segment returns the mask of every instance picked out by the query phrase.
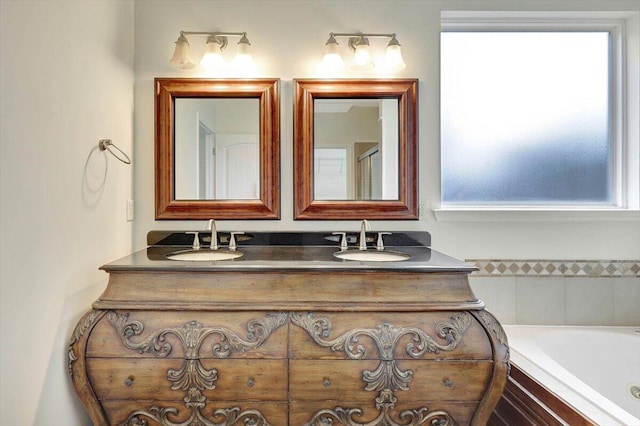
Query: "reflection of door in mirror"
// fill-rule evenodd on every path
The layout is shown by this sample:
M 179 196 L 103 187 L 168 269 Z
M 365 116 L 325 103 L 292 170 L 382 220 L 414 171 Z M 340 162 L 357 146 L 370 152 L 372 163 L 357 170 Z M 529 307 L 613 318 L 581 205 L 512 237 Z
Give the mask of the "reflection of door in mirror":
M 198 186 L 198 191 L 199 199 L 215 199 L 215 143 L 213 131 L 199 120 L 198 137 L 198 169 L 199 173 Z
M 357 159 L 356 171 L 357 191 L 357 200 L 373 200 L 381 198 L 381 179 L 381 157 L 379 144 L 363 143 L 356 143 Z
M 215 177 L 216 199 L 259 199 L 259 142 L 257 134 L 218 134 L 216 138 L 215 155 Z
M 212 200 L 229 199 L 259 199 L 260 189 L 259 179 L 260 173 L 259 134 L 259 100 L 250 98 L 176 98 L 175 103 L 175 160 L 175 200 L 208 199 Z
M 397 99 L 363 98 L 351 99 L 314 99 L 314 200 L 398 200 L 399 109 Z M 322 165 L 329 166 L 329 159 L 317 155 L 326 155 L 335 157 L 336 150 L 342 150 L 346 153 L 345 174 L 338 183 L 336 173 L 330 175 L 326 173 L 329 169 L 325 168 L 325 172 L 319 172 L 318 167 Z M 337 190 L 346 184 L 346 192 Z

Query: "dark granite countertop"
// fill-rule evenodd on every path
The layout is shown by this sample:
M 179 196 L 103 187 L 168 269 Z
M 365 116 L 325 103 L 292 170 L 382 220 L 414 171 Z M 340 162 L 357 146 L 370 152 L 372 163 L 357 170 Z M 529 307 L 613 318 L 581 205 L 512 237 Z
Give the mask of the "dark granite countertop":
M 409 260 L 385 262 L 341 260 L 332 255 L 340 250 L 337 243 L 339 237 L 328 232 L 300 233 L 293 232 L 281 233 L 256 233 L 248 235 L 238 235 L 238 252 L 242 253 L 242 257 L 231 260 L 205 261 L 179 261 L 168 259 L 167 254 L 191 249 L 193 236 L 179 231 L 151 231 L 148 236 L 149 247 L 100 267 L 106 271 L 203 271 L 319 271 L 323 270 L 360 271 L 436 272 L 450 272 L 469 273 L 475 271 L 475 267 L 430 248 L 430 235 L 425 232 L 397 232 L 385 237 L 385 250 L 404 253 L 411 256 Z M 203 231 L 200 235 L 203 251 L 209 250 L 210 233 Z M 367 232 L 368 250 L 375 251 L 376 232 Z M 355 240 L 357 233 L 348 233 L 350 251 L 358 251 Z M 228 233 L 220 232 L 218 235 L 225 251 L 228 240 Z

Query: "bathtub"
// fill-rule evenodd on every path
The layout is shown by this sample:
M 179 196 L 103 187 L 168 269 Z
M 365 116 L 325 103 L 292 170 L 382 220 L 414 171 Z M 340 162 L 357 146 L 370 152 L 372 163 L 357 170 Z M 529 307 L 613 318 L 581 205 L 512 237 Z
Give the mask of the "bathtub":
M 508 338 L 511 351 L 511 362 L 523 370 L 550 391 L 598 425 L 611 425 L 640 426 L 640 400 L 633 397 L 631 393 L 631 386 L 640 387 L 640 327 L 580 327 L 558 326 L 504 326 Z

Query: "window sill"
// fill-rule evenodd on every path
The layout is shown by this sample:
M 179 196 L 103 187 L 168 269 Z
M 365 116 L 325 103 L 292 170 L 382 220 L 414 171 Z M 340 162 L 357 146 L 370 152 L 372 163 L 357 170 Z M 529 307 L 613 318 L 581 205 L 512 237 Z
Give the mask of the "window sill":
M 496 208 L 441 208 L 432 210 L 437 221 L 442 222 L 640 222 L 640 210 L 618 209 L 540 209 Z

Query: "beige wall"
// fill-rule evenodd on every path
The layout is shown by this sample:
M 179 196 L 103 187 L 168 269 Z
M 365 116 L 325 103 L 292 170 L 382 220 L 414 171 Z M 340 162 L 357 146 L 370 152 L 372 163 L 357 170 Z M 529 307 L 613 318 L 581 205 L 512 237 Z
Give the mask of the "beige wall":
M 132 197 L 132 168 L 97 150 L 98 139 L 109 138 L 131 156 L 133 149 L 133 1 L 54 1 L 2 1 L 0 5 L 1 80 L 0 191 L 0 424 L 9 426 L 30 425 L 78 425 L 90 423 L 69 381 L 66 367 L 69 337 L 80 316 L 104 289 L 107 274 L 97 269 L 101 265 L 131 251 L 132 223 L 125 220 L 126 200 Z
M 437 221 L 430 210 L 439 206 L 440 191 L 439 138 L 439 46 L 440 12 L 449 8 L 463 10 L 639 10 L 638 2 L 633 0 L 581 1 L 564 0 L 554 1 L 503 0 L 481 1 L 405 1 L 391 0 L 369 1 L 346 0 L 322 1 L 197 1 L 139 1 L 135 3 L 136 83 L 135 155 L 139 160 L 135 167 L 135 187 L 137 210 L 135 233 L 135 248 L 144 248 L 146 233 L 152 229 L 204 229 L 205 221 L 154 221 L 153 106 L 153 78 L 158 77 L 208 77 L 202 69 L 184 70 L 172 68 L 168 63 L 180 30 L 203 30 L 246 31 L 251 42 L 255 60 L 261 71 L 257 77 L 277 77 L 281 79 L 281 166 L 282 221 L 220 221 L 220 229 L 257 230 L 357 230 L 359 223 L 343 221 L 293 221 L 293 143 L 292 78 L 324 77 L 319 68 L 324 44 L 330 31 L 397 32 L 408 68 L 392 76 L 419 78 L 419 198 L 426 211 L 419 221 L 390 222 L 374 221 L 373 230 L 426 230 L 432 233 L 434 247 L 460 258 L 539 258 L 640 259 L 640 226 L 637 221 L 612 221 L 607 219 L 559 221 L 555 219 L 480 222 L 474 219 L 463 222 Z M 199 58 L 204 47 L 204 39 L 192 38 L 192 53 Z M 339 78 L 380 77 L 380 74 L 345 72 Z M 232 56 L 233 42 L 225 53 Z
M 1 78 L 0 197 L 1 253 L 0 266 L 0 425 L 74 425 L 89 424 L 66 375 L 66 344 L 77 319 L 105 287 L 106 277 L 97 267 L 145 245 L 145 234 L 152 229 L 203 229 L 206 222 L 154 221 L 154 146 L 153 78 L 208 76 L 199 70 L 174 70 L 167 63 L 180 30 L 248 31 L 262 77 L 281 77 L 282 221 L 220 221 L 221 230 L 356 230 L 357 222 L 293 222 L 292 78 L 323 77 L 318 71 L 322 48 L 330 31 L 397 32 L 408 67 L 394 77 L 419 77 L 420 197 L 427 213 L 417 222 L 373 222 L 374 230 L 426 230 L 432 233 L 434 247 L 460 258 L 640 259 L 640 227 L 637 221 L 588 220 L 562 221 L 537 216 L 531 220 L 437 222 L 429 209 L 439 205 L 439 11 L 448 8 L 475 10 L 639 10 L 638 0 L 466 0 L 292 1 L 101 0 L 1 1 L 0 6 Z M 488 298 L 513 303 L 518 286 L 525 301 L 529 284 L 510 281 L 499 289 L 481 288 Z M 110 138 L 134 158 L 131 167 L 94 150 L 99 138 Z M 136 203 L 135 230 L 125 219 L 125 203 L 133 195 Z M 575 282 L 564 280 L 562 286 L 565 302 L 575 290 Z M 507 307 L 502 314 L 517 319 L 515 308 Z M 340 77 L 376 77 L 369 74 L 346 74 Z M 195 55 L 205 44 L 192 43 Z M 551 300 L 558 289 L 549 290 Z M 637 289 L 637 278 L 629 286 Z

